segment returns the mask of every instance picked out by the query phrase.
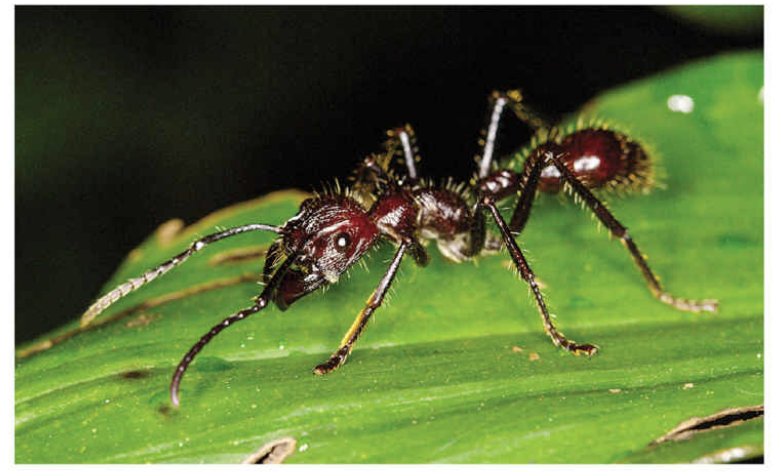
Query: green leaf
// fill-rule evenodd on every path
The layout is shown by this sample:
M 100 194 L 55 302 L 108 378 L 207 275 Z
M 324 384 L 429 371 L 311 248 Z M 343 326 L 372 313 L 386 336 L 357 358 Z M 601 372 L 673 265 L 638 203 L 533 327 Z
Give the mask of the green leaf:
M 654 300 L 622 245 L 599 232 L 587 213 L 563 198 L 541 197 L 520 240 L 556 314 L 559 327 L 571 338 L 601 345 L 594 358 L 574 357 L 554 347 L 544 333 L 526 285 L 507 269 L 506 255 L 485 256 L 472 265 L 446 263 L 432 245 L 432 264 L 420 269 L 406 258 L 389 299 L 372 320 L 346 365 L 333 374 L 317 378 L 310 370 L 329 356 L 380 278 L 394 250 L 386 245 L 366 260 L 368 272 L 356 266 L 349 279 L 297 302 L 286 312 L 268 309 L 220 334 L 195 360 L 182 383 L 182 406 L 174 411 L 166 399 L 169 380 L 178 360 L 205 331 L 257 295 L 262 259 L 224 260 L 231 253 L 257 252 L 273 238 L 268 234 L 247 234 L 209 247 L 187 263 L 116 304 L 90 328 L 80 333 L 77 321 L 18 350 L 16 372 L 16 462 L 25 463 L 241 462 L 270 442 L 292 436 L 298 446 L 285 462 L 498 462 L 515 463 L 640 461 L 668 461 L 645 448 L 655 439 L 691 417 L 763 403 L 763 151 L 762 54 L 748 53 L 721 56 L 614 89 L 591 102 L 586 111 L 625 126 L 659 151 L 666 174 L 665 187 L 649 195 L 610 198 L 611 208 L 626 225 L 669 291 L 683 297 L 721 299 L 719 314 L 695 315 L 677 311 Z M 296 213 L 301 193 L 283 192 L 222 210 L 181 231 L 168 224 L 131 253 L 105 289 L 139 274 L 185 248 L 194 238 L 213 232 L 215 227 L 257 222 L 281 223 Z M 672 112 L 667 105 L 671 95 L 689 95 L 695 103 L 692 113 Z M 679 461 L 691 461 L 724 447 L 705 439 Z M 762 424 L 743 425 L 743 430 L 761 453 Z
M 666 5 L 659 8 L 685 21 L 701 28 L 723 34 L 735 34 L 739 35 L 754 34 L 762 34 L 764 19 L 764 7 L 760 5 Z

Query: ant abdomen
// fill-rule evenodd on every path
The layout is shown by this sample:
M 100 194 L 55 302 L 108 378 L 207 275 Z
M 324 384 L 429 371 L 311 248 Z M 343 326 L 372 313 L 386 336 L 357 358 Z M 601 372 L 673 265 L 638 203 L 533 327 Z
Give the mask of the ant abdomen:
M 558 157 L 583 184 L 593 189 L 605 188 L 611 190 L 646 191 L 653 185 L 653 173 L 651 157 L 643 146 L 622 132 L 604 128 L 591 127 L 553 138 L 537 147 L 530 153 L 544 155 L 550 153 Z M 563 182 L 560 171 L 552 163 L 543 167 L 540 176 L 539 189 L 544 192 L 557 193 L 562 190 Z M 529 166 L 530 160 L 525 165 Z

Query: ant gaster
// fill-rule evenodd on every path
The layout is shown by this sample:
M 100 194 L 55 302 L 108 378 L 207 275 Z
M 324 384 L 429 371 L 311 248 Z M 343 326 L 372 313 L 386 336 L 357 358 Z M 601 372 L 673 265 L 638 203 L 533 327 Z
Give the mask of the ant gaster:
M 331 357 L 313 369 L 318 376 L 335 370 L 344 363 L 373 313 L 380 307 L 406 253 L 420 266 L 427 265 L 426 241 L 435 240 L 442 255 L 458 263 L 477 256 L 484 251 L 507 249 L 521 278 L 528 284 L 547 333 L 555 344 L 574 354 L 594 355 L 596 345 L 571 341 L 555 327 L 536 277 L 516 241 L 529 217 L 536 192 L 567 192 L 587 206 L 629 252 L 655 298 L 684 312 L 717 311 L 716 301 L 680 299 L 665 292 L 626 229 L 590 190 L 599 189 L 649 192 L 653 184 L 653 162 L 647 148 L 625 134 L 595 122 L 566 131 L 553 128 L 523 103 L 520 91 L 491 94 L 489 121 L 481 141 L 483 155 L 476 157 L 479 170 L 468 186 L 449 181 L 439 187 L 418 177 L 414 131 L 409 125 L 389 132 L 384 153 L 367 156 L 354 173 L 352 190 L 337 190 L 304 200 L 298 213 L 281 226 L 250 224 L 221 231 L 196 240 L 189 248 L 141 276 L 124 283 L 96 301 L 81 318 L 83 327 L 109 306 L 132 291 L 173 269 L 209 244 L 249 231 L 269 231 L 280 235 L 267 251 L 263 272 L 264 288 L 252 305 L 224 319 L 200 338 L 183 357 L 172 377 L 169 394 L 173 405 L 178 407 L 180 381 L 193 359 L 213 337 L 234 323 L 263 310 L 271 301 L 283 311 L 297 300 L 328 283 L 334 283 L 381 239 L 397 245 L 394 257 L 379 284 Z M 498 168 L 494 154 L 501 117 L 508 108 L 535 132 L 531 145 L 514 157 L 505 168 Z M 509 223 L 501 216 L 496 203 L 515 195 L 519 196 Z M 486 214 L 493 218 L 501 235 L 501 241 L 486 233 Z M 405 173 L 398 174 L 392 167 L 397 157 L 404 163 Z

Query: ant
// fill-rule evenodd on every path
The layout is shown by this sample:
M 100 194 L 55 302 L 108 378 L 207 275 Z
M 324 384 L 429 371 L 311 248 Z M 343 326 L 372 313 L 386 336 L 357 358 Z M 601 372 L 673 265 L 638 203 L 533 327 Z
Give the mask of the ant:
M 481 252 L 507 249 L 521 278 L 528 283 L 545 330 L 554 344 L 576 355 L 593 355 L 599 347 L 570 340 L 555 327 L 537 280 L 516 240 L 528 221 L 536 193 L 566 193 L 585 204 L 629 252 L 655 299 L 686 312 L 716 312 L 718 301 L 676 298 L 665 291 L 626 229 L 591 190 L 649 192 L 653 184 L 653 162 L 647 148 L 625 134 L 596 122 L 565 130 L 551 126 L 525 104 L 519 90 L 489 95 L 489 121 L 481 137 L 482 155 L 476 157 L 478 171 L 469 184 L 452 182 L 436 185 L 418 176 L 415 135 L 410 125 L 389 131 L 384 153 L 370 155 L 357 166 L 350 189 L 331 191 L 303 201 L 297 214 L 282 225 L 250 224 L 221 231 L 196 240 L 189 248 L 138 277 L 125 282 L 96 301 L 81 317 L 81 326 L 86 325 L 117 300 L 175 268 L 208 245 L 249 231 L 268 231 L 279 236 L 267 250 L 261 279 L 265 286 L 252 305 L 223 319 L 199 339 L 182 358 L 171 379 L 170 396 L 173 406 L 179 406 L 179 386 L 185 372 L 197 354 L 222 330 L 266 308 L 272 302 L 282 310 L 324 285 L 336 283 L 341 275 L 382 239 L 398 246 L 385 274 L 331 357 L 313 369 L 316 375 L 328 374 L 343 365 L 373 313 L 380 307 L 405 255 L 409 254 L 418 266 L 426 266 L 429 259 L 425 244 L 433 239 L 444 257 L 458 263 L 478 256 Z M 501 118 L 508 108 L 535 133 L 530 145 L 515 156 L 504 169 L 497 166 L 494 155 Z M 509 223 L 501 215 L 496 203 L 515 195 L 519 196 Z M 486 215 L 491 217 L 499 229 L 501 241 L 486 232 Z M 397 159 L 406 166 L 403 174 L 392 168 Z

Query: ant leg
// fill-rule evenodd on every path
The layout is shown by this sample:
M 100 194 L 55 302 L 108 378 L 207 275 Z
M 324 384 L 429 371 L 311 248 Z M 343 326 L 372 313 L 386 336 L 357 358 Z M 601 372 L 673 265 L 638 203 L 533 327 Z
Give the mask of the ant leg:
M 505 92 L 493 91 L 489 97 L 489 101 L 491 113 L 481 142 L 483 146 L 483 153 L 479 160 L 478 179 L 484 179 L 489 175 L 493 161 L 499 127 L 501 122 L 502 114 L 508 105 L 518 119 L 536 132 L 541 130 L 550 129 L 549 123 L 532 109 L 523 103 L 523 97 L 520 90 L 512 90 Z
M 542 130 L 551 129 L 550 122 L 537 112 L 523 102 L 523 96 L 521 91 L 517 89 L 508 91 L 505 93 L 505 97 L 510 101 L 512 110 L 516 117 L 523 123 L 536 132 Z
M 703 300 L 694 300 L 675 297 L 664 291 L 657 277 L 651 270 L 645 258 L 629 234 L 627 228 L 622 225 L 599 199 L 597 199 L 585 185 L 573 175 L 571 171 L 561 162 L 560 158 L 549 154 L 546 158 L 554 164 L 567 184 L 572 188 L 573 192 L 580 196 L 596 216 L 609 230 L 613 236 L 620 239 L 622 243 L 629 251 L 635 263 L 642 273 L 653 295 L 662 302 L 683 311 L 696 312 L 716 312 L 718 308 L 718 301 L 709 299 Z
M 272 297 L 272 294 L 278 285 L 280 281 L 297 256 L 294 254 L 287 258 L 272 277 L 259 296 L 255 298 L 254 303 L 251 307 L 243 309 L 224 319 L 213 327 L 196 342 L 184 356 L 178 365 L 172 377 L 170 388 L 170 400 L 175 407 L 179 407 L 179 387 L 183 376 L 190 364 L 198 353 L 219 333 L 231 325 L 252 315 L 266 308 Z
M 179 388 L 182 377 L 195 356 L 219 333 L 234 323 L 260 311 L 265 308 L 270 300 L 264 289 L 264 293 L 257 297 L 253 306 L 243 309 L 221 321 L 200 338 L 198 342 L 191 347 L 181 360 L 176 369 L 171 381 L 170 388 L 170 398 L 171 402 L 175 407 L 179 407 Z
M 423 267 L 427 266 L 429 262 L 429 256 L 424 246 L 417 240 L 413 238 L 410 238 L 408 243 L 409 247 L 409 251 L 418 266 Z
M 506 92 L 493 91 L 489 98 L 492 111 L 483 142 L 483 155 L 479 162 L 477 187 L 482 197 L 490 196 L 494 200 L 500 200 L 509 196 L 519 190 L 523 192 L 517 205 L 511 221 L 510 228 L 515 235 L 519 235 L 528 219 L 542 167 L 542 161 L 536 156 L 537 163 L 532 163 L 532 158 L 528 160 L 522 175 L 510 170 L 499 170 L 491 173 L 491 169 L 498 130 L 503 112 L 508 106 L 519 120 L 536 132 L 543 130 L 550 130 L 549 122 L 531 108 L 523 103 L 523 97 L 520 90 L 511 90 Z M 482 248 L 491 251 L 498 251 L 501 247 L 500 242 L 490 237 L 483 244 Z
M 518 235 L 522 232 L 530 216 L 532 205 L 535 198 L 540 177 L 545 164 L 545 161 L 542 154 L 535 151 L 529 158 L 524 167 L 524 171 L 520 180 L 519 190 L 521 191 L 520 197 L 517 203 L 510 221 L 509 227 L 513 234 Z
M 551 338 L 554 344 L 563 348 L 576 355 L 584 354 L 590 356 L 597 352 L 598 347 L 591 344 L 580 344 L 566 338 L 554 325 L 533 272 L 513 237 L 509 228 L 497 208 L 494 201 L 489 197 L 482 200 L 482 205 L 488 208 L 499 228 L 504 242 L 522 279 L 527 282 L 532 292 L 546 332 Z
M 402 241 L 388 269 L 376 289 L 372 294 L 362 311 L 358 315 L 340 343 L 339 347 L 326 362 L 316 366 L 312 371 L 318 375 L 322 375 L 334 371 L 345 362 L 353 347 L 374 311 L 379 308 L 398 270 L 405 252 L 410 244 Z
M 281 254 L 281 242 L 282 241 L 278 240 L 273 242 L 267 250 L 263 268 L 262 281 L 264 283 L 268 283 L 270 279 L 272 274 L 273 268 Z
M 243 233 L 251 231 L 270 231 L 278 234 L 282 231 L 280 227 L 263 224 L 250 224 L 229 229 L 206 236 L 192 243 L 189 248 L 154 268 L 147 271 L 139 277 L 133 278 L 118 286 L 101 297 L 87 309 L 80 319 L 80 326 L 84 327 L 90 324 L 97 316 L 114 303 L 131 292 L 159 277 L 180 265 L 191 256 L 202 249 L 208 244 Z
M 411 126 L 408 124 L 403 127 L 387 131 L 390 138 L 386 144 L 388 152 L 395 155 L 400 145 L 407 171 L 407 177 L 414 182 L 418 180 L 418 176 L 416 164 L 417 160 L 416 153 L 416 140 L 415 133 Z
M 480 209 L 479 205 L 475 205 L 472 210 L 472 216 L 470 224 L 470 229 L 469 233 L 470 237 L 470 242 L 468 247 L 464 253 L 466 257 L 473 257 L 478 255 L 485 247 L 487 234 L 486 229 L 485 216 Z
M 489 101 L 491 112 L 484 137 L 481 141 L 483 144 L 483 153 L 478 164 L 478 179 L 484 179 L 490 173 L 496 142 L 499 127 L 503 111 L 508 101 L 505 95 L 495 91 L 489 96 Z

